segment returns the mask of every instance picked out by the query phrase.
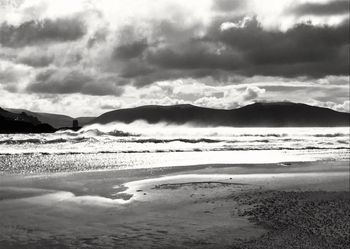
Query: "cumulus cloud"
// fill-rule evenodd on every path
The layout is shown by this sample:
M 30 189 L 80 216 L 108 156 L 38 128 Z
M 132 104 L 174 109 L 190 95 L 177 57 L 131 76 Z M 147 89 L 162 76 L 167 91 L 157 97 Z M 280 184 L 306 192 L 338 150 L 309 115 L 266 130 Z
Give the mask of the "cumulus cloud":
M 252 21 L 252 18 L 247 16 L 237 22 L 225 22 L 220 25 L 220 30 L 223 31 L 231 29 L 235 29 L 244 28 Z
M 350 101 L 348 100 L 347 100 L 342 103 L 337 103 L 330 101 L 324 101 L 326 102 L 318 101 L 313 101 L 312 104 L 323 107 L 330 108 L 337 111 L 344 112 L 350 112 Z
M 143 89 L 140 96 L 145 102 L 146 100 L 163 99 L 166 95 L 169 99 L 169 103 L 192 103 L 199 106 L 218 108 L 230 109 L 259 100 L 265 93 L 265 89 L 255 86 L 239 86 L 233 85 L 211 86 L 192 79 L 187 79 L 185 80 L 179 80 L 159 82 Z
M 242 95 L 242 99 L 245 101 L 250 100 L 248 101 L 253 100 L 255 99 L 264 93 L 265 93 L 265 89 L 260 89 L 259 87 L 253 86 L 251 87 L 247 87 L 243 94 Z
M 234 109 L 260 100 L 260 97 L 265 93 L 265 89 L 262 89 L 258 87 L 250 87 L 250 86 L 240 90 L 236 88 L 230 89 L 224 92 L 224 97 L 210 96 L 206 96 L 198 99 L 194 102 L 196 105 L 203 106 L 211 107 L 213 108 Z

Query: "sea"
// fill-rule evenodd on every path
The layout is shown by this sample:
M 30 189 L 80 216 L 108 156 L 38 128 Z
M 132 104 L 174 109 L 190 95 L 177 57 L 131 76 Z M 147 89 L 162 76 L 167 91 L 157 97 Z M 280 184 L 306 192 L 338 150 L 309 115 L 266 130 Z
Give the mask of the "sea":
M 49 173 L 103 170 L 111 170 L 181 166 L 208 164 L 253 164 L 322 161 L 330 160 L 335 161 L 350 161 L 350 127 L 267 128 L 199 127 L 194 124 L 176 125 L 163 123 L 151 125 L 141 121 L 137 121 L 130 124 L 116 123 L 104 125 L 96 124 L 85 127 L 78 131 L 64 130 L 49 134 L 0 134 L 0 174 L 42 174 Z

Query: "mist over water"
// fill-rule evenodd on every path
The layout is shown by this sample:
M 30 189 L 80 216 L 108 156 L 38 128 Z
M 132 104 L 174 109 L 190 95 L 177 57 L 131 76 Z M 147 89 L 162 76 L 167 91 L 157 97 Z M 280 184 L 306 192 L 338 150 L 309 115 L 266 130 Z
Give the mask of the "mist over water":
M 105 125 L 95 124 L 87 126 L 76 132 L 68 130 L 58 132 L 51 134 L 0 134 L 0 144 L 1 154 L 46 153 L 52 154 L 113 152 L 126 153 L 130 152 L 189 151 L 247 150 L 260 150 L 283 149 L 291 150 L 300 149 L 344 149 L 349 148 L 349 138 L 350 132 L 348 127 L 326 128 L 246 128 L 220 127 L 197 127 L 191 124 L 183 125 L 173 125 L 164 123 L 156 124 L 149 124 L 140 120 L 131 124 L 115 123 Z
M 187 165 L 213 163 L 267 163 L 291 161 L 340 160 L 349 160 L 349 127 L 324 128 L 251 128 L 215 127 L 198 127 L 192 124 L 180 125 L 173 125 L 164 123 L 153 125 L 140 121 L 130 124 L 116 123 L 104 125 L 95 124 L 85 127 L 78 131 L 61 131 L 51 134 L 0 134 L 0 169 L 4 172 L 21 173 L 56 172 L 104 169 L 113 169 L 141 167 L 147 168 L 153 167 Z

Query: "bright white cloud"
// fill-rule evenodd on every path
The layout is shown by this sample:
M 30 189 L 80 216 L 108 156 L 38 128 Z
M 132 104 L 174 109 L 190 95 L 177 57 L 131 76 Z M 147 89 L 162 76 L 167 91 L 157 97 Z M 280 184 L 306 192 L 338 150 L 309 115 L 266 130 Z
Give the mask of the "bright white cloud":
M 237 22 L 225 22 L 220 25 L 220 30 L 223 31 L 234 28 L 242 28 L 246 27 L 247 23 L 252 20 L 252 18 L 247 16 Z

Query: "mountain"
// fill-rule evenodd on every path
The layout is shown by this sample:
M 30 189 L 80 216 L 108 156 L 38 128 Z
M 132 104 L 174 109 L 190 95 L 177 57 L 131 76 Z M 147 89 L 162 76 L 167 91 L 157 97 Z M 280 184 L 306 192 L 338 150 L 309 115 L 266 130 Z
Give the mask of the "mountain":
M 144 106 L 133 108 L 121 109 L 105 113 L 90 122 L 89 124 L 96 123 L 104 124 L 112 122 L 117 122 L 130 123 L 136 120 L 144 120 L 150 123 L 166 122 L 176 124 L 192 123 L 205 126 L 225 126 L 248 127 L 316 127 L 349 126 L 350 122 L 350 114 L 339 112 L 329 109 L 297 103 L 287 102 L 274 102 L 272 103 L 256 103 L 242 107 L 237 109 L 227 110 L 206 108 L 190 105 L 159 106 L 155 105 Z
M 13 113 L 0 108 L 0 133 L 49 133 L 57 131 L 51 126 L 47 124 L 42 123 L 35 117 L 29 115 L 23 112 L 21 113 Z
M 71 127 L 74 119 L 72 117 L 65 115 L 48 113 L 34 112 L 23 109 L 12 109 L 8 108 L 7 110 L 14 113 L 25 113 L 29 115 L 37 118 L 40 122 L 49 124 L 55 128 L 67 127 Z M 75 119 L 78 120 L 80 126 L 82 126 L 94 119 L 96 117 L 79 117 Z

